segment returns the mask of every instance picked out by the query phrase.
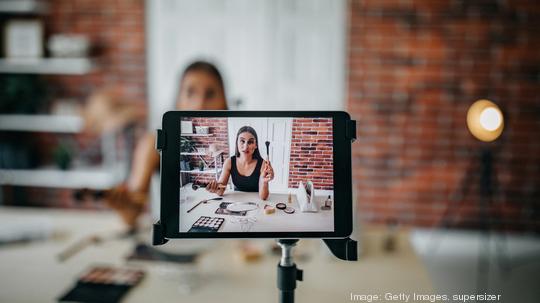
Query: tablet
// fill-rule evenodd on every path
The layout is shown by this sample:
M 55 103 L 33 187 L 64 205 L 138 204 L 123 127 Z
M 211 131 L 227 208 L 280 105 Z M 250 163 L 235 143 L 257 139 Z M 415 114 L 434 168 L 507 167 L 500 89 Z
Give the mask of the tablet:
M 355 124 L 346 112 L 270 111 L 171 111 L 164 114 L 157 142 L 161 155 L 161 181 L 160 230 L 162 238 L 341 238 L 349 236 L 352 230 L 351 142 L 355 139 Z

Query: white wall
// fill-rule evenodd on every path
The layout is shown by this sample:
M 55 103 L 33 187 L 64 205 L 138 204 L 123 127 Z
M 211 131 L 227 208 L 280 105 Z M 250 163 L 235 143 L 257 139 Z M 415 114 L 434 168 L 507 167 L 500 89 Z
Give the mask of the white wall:
M 321 0 L 200 0 L 196 1 L 176 0 L 147 0 L 147 38 L 150 110 L 150 127 L 157 128 L 161 123 L 161 116 L 164 111 L 171 109 L 176 92 L 179 74 L 186 65 L 197 59 L 210 60 L 218 65 L 225 79 L 227 95 L 231 109 L 260 110 L 344 110 L 345 98 L 345 66 L 346 2 L 342 0 L 333 1 Z M 244 102 L 239 109 L 235 105 L 237 98 Z

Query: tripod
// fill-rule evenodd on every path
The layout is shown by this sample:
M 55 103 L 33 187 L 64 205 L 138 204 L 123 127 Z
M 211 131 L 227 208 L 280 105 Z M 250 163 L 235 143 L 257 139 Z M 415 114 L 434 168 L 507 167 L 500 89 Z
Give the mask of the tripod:
M 292 249 L 298 241 L 298 239 L 289 239 L 287 240 L 278 240 L 278 244 L 282 249 L 282 254 L 280 262 L 278 265 L 278 272 L 277 281 L 279 292 L 279 302 L 284 303 L 294 303 L 294 293 L 296 286 L 296 281 L 303 281 L 303 271 L 297 268 L 293 260 L 292 253 Z
M 279 303 L 294 303 L 294 291 L 296 287 L 296 281 L 303 281 L 303 271 L 297 268 L 292 257 L 292 249 L 298 241 L 298 239 L 278 239 L 278 244 L 282 249 L 282 254 L 278 269 L 277 281 L 279 292 Z M 342 239 L 322 239 L 334 256 L 341 260 L 352 261 L 358 261 L 357 246 L 357 242 L 347 237 Z
M 477 176 L 479 179 L 478 195 L 480 208 L 479 213 L 480 223 L 479 227 L 483 230 L 483 239 L 480 251 L 478 257 L 477 280 L 477 293 L 487 292 L 488 284 L 490 245 L 491 232 L 501 221 L 506 232 L 506 227 L 503 219 L 499 211 L 492 211 L 496 203 L 493 199 L 500 196 L 500 189 L 493 164 L 494 160 L 493 150 L 484 147 L 480 152 L 478 162 L 480 166 L 479 173 L 475 168 L 475 158 L 471 159 L 464 176 L 450 203 L 445 210 L 441 220 L 437 227 L 448 227 L 450 222 L 454 217 L 454 212 L 457 212 L 462 205 L 473 183 L 473 177 Z M 505 234 L 501 239 L 494 238 L 496 243 L 496 256 L 501 270 L 508 272 Z M 431 251 L 435 252 L 438 247 L 439 241 L 432 241 Z M 487 255 L 482 254 L 483 250 L 487 252 Z

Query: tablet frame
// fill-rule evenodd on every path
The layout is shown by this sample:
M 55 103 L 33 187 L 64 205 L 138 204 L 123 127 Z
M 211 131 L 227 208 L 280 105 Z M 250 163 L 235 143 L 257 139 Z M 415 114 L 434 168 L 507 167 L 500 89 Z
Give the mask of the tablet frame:
M 341 238 L 348 237 L 352 231 L 353 213 L 352 198 L 351 142 L 357 135 L 351 133 L 350 122 L 352 122 L 349 114 L 341 111 L 208 111 L 169 111 L 164 114 L 162 122 L 161 138 L 157 138 L 157 144 L 161 153 L 160 162 L 161 187 L 160 224 L 162 238 L 277 238 L 281 239 L 318 238 Z M 179 232 L 180 182 L 180 122 L 182 117 L 227 118 L 231 117 L 262 118 L 332 118 L 333 124 L 333 150 L 334 170 L 333 174 L 334 186 L 334 232 L 325 231 L 317 232 L 285 232 L 281 231 L 271 232 L 231 232 L 199 233 Z

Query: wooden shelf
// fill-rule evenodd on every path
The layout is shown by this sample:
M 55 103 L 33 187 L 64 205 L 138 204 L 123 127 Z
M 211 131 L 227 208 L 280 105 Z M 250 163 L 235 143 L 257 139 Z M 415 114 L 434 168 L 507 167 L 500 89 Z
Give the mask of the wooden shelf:
M 214 157 L 218 156 L 223 153 L 225 152 L 221 150 L 219 151 L 218 151 L 211 153 L 192 152 L 183 152 L 179 153 L 182 155 L 193 156 L 209 156 Z
M 48 13 L 49 8 L 48 4 L 44 1 L 32 0 L 0 0 L 0 13 L 11 14 L 44 14 Z
M 185 136 L 200 137 L 209 137 L 214 135 L 210 133 L 209 134 L 205 134 L 189 133 L 181 133 L 181 136 Z
M 0 130 L 7 131 L 17 131 L 40 132 L 72 133 L 77 133 L 82 130 L 84 123 L 83 119 L 79 116 L 36 115 L 4 114 L 6 115 L 0 115 Z
M 83 75 L 92 72 L 96 67 L 94 60 L 87 58 L 48 58 L 26 59 L 0 59 L 0 73 L 16 73 L 39 74 L 77 75 Z
M 120 169 L 106 169 L 99 167 L 94 168 L 79 168 L 71 170 L 63 170 L 52 168 L 26 169 L 0 169 L 0 185 L 26 186 L 46 187 L 59 188 L 78 188 L 101 189 L 108 189 L 122 182 L 123 176 Z

